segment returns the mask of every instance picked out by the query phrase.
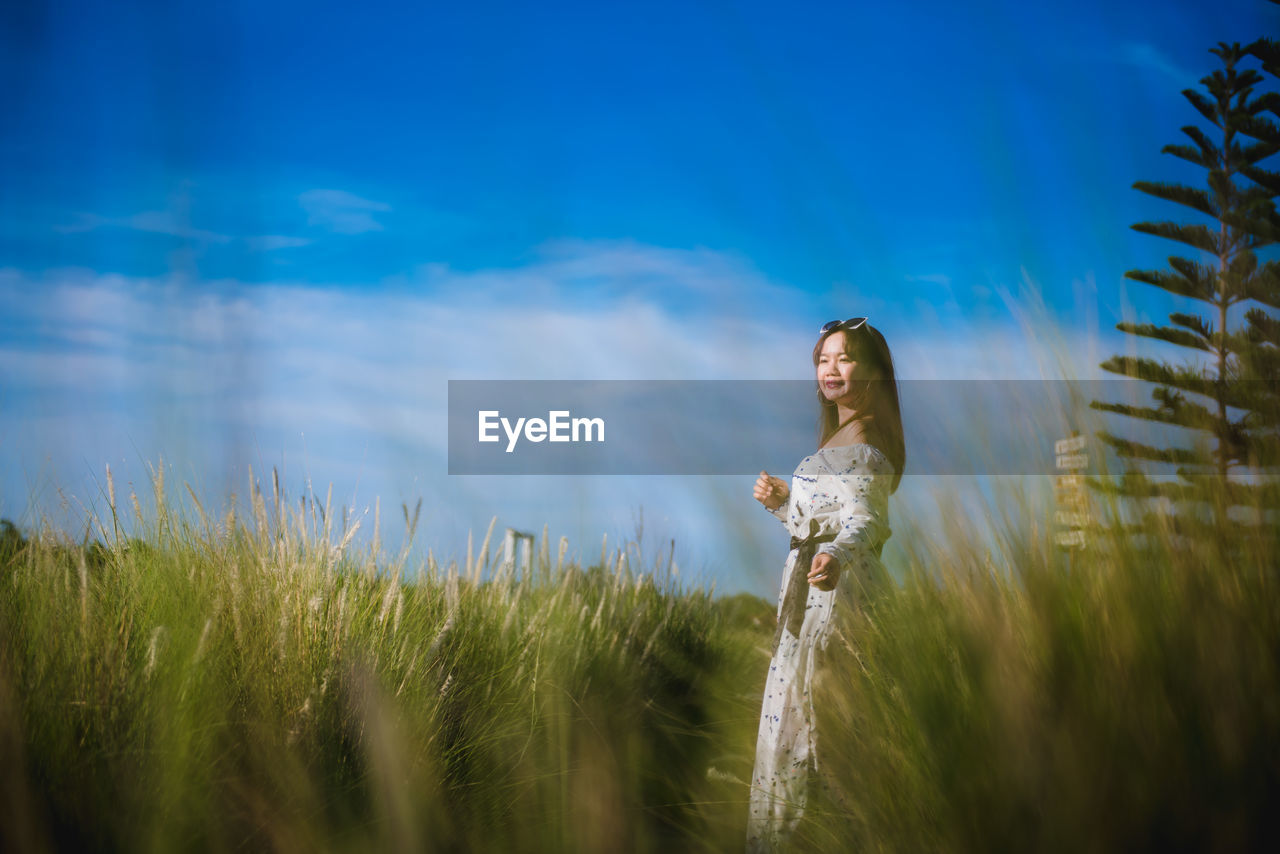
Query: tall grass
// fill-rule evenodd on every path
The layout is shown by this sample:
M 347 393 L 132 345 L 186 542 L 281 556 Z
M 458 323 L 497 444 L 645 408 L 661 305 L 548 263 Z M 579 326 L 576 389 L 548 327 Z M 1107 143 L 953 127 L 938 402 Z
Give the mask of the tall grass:
M 1225 530 L 1180 536 L 1169 518 L 1149 515 L 1140 539 L 1111 506 L 1088 531 L 1088 547 L 1064 552 L 1028 526 L 1006 518 L 993 549 L 977 549 L 960 529 L 913 549 L 911 570 L 902 586 L 867 591 L 863 607 L 841 630 L 817 706 L 826 740 L 819 745 L 839 792 L 806 834 L 819 848 L 837 839 L 850 850 L 923 851 L 1275 851 L 1280 810 L 1280 591 L 1273 531 L 1245 541 Z
M 565 541 L 553 561 L 545 534 L 534 566 L 518 575 L 488 560 L 489 538 L 463 566 L 428 561 L 416 574 L 403 572 L 403 554 L 389 566 L 347 551 L 353 530 L 331 531 L 332 511 L 306 502 L 290 512 L 279 491 L 252 494 L 250 518 L 211 520 L 197 504 L 191 519 L 170 510 L 157 474 L 158 516 L 133 539 L 116 541 L 110 521 L 101 526 L 106 548 L 88 550 L 43 533 L 4 558 L 0 612 L 0 744 L 5 745 L 6 835 L 14 850 L 502 850 L 506 851 L 719 850 L 739 822 L 726 779 L 749 769 L 758 651 L 768 629 L 735 629 L 728 605 L 715 605 L 705 591 L 680 589 L 666 564 L 632 570 L 619 548 L 590 569 L 564 563 Z
M 48 531 L 0 547 L 0 721 L 6 850 L 280 850 L 722 851 L 740 849 L 773 605 L 748 597 L 725 600 L 676 584 L 669 566 L 631 567 L 619 547 L 589 568 L 566 563 L 543 535 L 533 568 L 518 575 L 489 560 L 489 535 L 463 565 L 375 560 L 376 548 L 357 553 L 328 506 L 253 492 L 246 517 L 210 518 L 198 505 L 180 512 L 157 475 L 157 518 L 125 540 L 113 497 L 96 546 L 69 543 Z M 798 843 L 815 850 L 940 851 L 1045 850 L 1276 850 L 1272 816 L 1280 807 L 1280 601 L 1273 544 L 1202 532 L 1189 539 L 1152 515 L 1139 542 L 1101 512 L 1086 549 L 1069 553 L 1051 547 L 1049 535 L 1009 508 L 991 546 L 959 526 L 935 540 L 912 539 L 906 578 L 868 587 L 827 652 L 829 670 L 818 698 L 821 761 L 837 784 L 836 796 L 815 804 Z

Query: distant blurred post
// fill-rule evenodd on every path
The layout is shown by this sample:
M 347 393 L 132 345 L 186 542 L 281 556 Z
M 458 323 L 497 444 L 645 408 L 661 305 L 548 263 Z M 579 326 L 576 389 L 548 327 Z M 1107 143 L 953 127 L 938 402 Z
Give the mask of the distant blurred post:
M 1089 519 L 1087 499 L 1082 471 L 1089 464 L 1085 437 L 1074 431 L 1071 436 L 1057 440 L 1054 448 L 1056 470 L 1067 473 L 1057 475 L 1055 482 L 1055 526 L 1054 541 L 1057 546 L 1070 550 L 1086 546 L 1085 530 Z
M 503 557 L 500 566 L 500 576 L 504 578 L 514 578 L 522 566 L 525 574 L 532 573 L 532 560 L 534 535 L 516 530 L 508 527 L 505 532 L 503 546 Z

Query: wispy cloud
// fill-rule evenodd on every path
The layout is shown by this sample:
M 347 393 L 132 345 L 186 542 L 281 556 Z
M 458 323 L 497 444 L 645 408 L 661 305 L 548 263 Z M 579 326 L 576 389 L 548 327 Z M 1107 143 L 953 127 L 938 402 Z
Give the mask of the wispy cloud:
M 279 235 L 264 235 L 244 238 L 246 245 L 253 251 L 268 251 L 291 248 L 297 248 L 309 245 L 313 242 L 307 238 Z
M 1127 64 L 1156 72 L 1165 76 L 1182 88 L 1194 87 L 1203 74 L 1193 72 L 1183 67 L 1168 57 L 1156 47 L 1148 43 L 1126 43 L 1120 47 L 1120 60 Z
M 104 225 L 116 225 L 115 221 L 94 214 L 84 213 L 78 213 L 74 215 L 75 222 L 56 224 L 52 227 L 55 232 L 66 234 L 81 233 L 91 231 Z
M 301 194 L 298 200 L 308 216 L 308 225 L 318 226 L 342 234 L 353 234 L 383 230 L 382 224 L 375 219 L 374 214 L 391 211 L 389 204 L 363 198 L 346 191 L 330 189 L 313 189 Z
M 227 243 L 235 239 L 231 236 L 209 230 L 192 227 L 188 220 L 176 210 L 152 210 L 121 217 L 107 217 L 91 213 L 76 213 L 74 222 L 54 226 L 55 231 L 66 234 L 83 233 L 106 227 L 126 228 L 130 230 L 167 235 L 191 241 L 206 243 Z
M 312 242 L 309 238 L 281 235 L 261 235 L 239 236 L 193 227 L 185 216 L 174 210 L 152 210 L 121 217 L 107 217 L 89 213 L 75 214 L 74 221 L 53 226 L 54 231 L 65 234 L 85 233 L 101 228 L 121 228 L 146 233 L 161 234 L 198 244 L 222 244 L 243 243 L 249 250 L 261 252 L 306 246 Z
M 233 238 L 228 235 L 192 227 L 188 221 L 173 211 L 163 210 L 142 212 L 117 221 L 120 225 L 140 231 L 167 235 L 197 242 L 222 243 L 230 242 Z
M 930 274 L 914 275 L 909 274 L 904 277 L 906 281 L 913 282 L 921 282 L 937 284 L 949 288 L 951 285 L 951 276 L 941 273 Z

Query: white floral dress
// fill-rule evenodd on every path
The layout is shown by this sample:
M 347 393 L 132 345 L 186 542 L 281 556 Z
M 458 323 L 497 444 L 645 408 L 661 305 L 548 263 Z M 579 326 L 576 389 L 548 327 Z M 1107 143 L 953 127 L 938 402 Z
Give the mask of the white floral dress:
M 796 566 L 799 548 L 792 548 L 785 563 L 778 607 L 780 627 L 764 693 L 752 780 L 746 851 L 772 851 L 783 846 L 802 818 L 810 775 L 823 773 L 818 758 L 811 691 L 816 668 L 836 619 L 858 605 L 868 584 L 882 584 L 886 575 L 878 553 L 890 534 L 888 499 L 895 469 L 884 454 L 870 444 L 825 447 L 800 462 L 793 475 L 788 503 L 771 512 L 794 538 L 834 534 L 834 539 L 807 549 L 834 557 L 841 569 L 836 588 L 828 592 L 796 581 L 795 612 L 789 628 L 783 607 L 794 572 L 807 577 L 809 566 Z M 799 611 L 798 598 L 806 598 L 802 616 Z

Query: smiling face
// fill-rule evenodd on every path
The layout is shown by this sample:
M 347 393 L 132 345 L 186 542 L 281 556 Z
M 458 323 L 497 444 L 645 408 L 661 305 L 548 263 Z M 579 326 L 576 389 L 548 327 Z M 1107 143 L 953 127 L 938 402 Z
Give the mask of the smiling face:
M 850 352 L 848 333 L 842 330 L 831 334 L 825 340 L 819 353 L 816 369 L 816 377 L 823 395 L 830 401 L 852 400 L 859 390 L 859 386 L 864 380 L 872 379 L 870 366 L 865 360 L 859 361 L 855 353 Z

